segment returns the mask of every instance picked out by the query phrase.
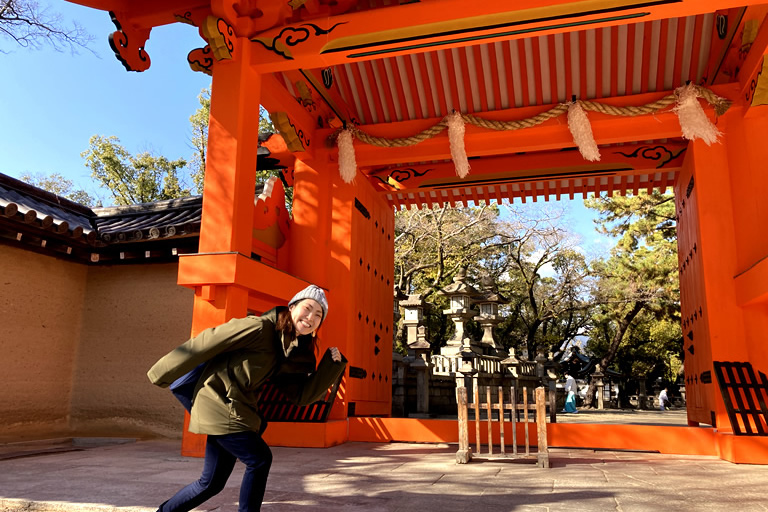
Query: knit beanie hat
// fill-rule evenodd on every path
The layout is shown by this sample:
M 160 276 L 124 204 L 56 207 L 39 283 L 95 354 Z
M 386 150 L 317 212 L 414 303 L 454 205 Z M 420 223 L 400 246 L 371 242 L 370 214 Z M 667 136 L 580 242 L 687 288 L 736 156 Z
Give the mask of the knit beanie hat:
M 289 307 L 305 299 L 312 299 L 319 303 L 322 309 L 322 316 L 321 323 L 326 317 L 328 310 L 328 303 L 324 291 L 316 285 L 310 285 L 299 292 L 292 298 L 288 304 Z

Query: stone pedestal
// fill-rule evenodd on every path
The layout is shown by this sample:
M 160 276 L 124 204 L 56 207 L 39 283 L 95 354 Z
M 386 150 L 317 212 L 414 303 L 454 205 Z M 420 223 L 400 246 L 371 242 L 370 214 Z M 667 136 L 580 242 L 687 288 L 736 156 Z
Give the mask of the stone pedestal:
M 604 383 L 603 379 L 604 375 L 601 371 L 600 365 L 596 365 L 596 371 L 592 375 L 592 380 L 594 384 L 597 391 L 597 407 L 600 411 L 604 409 Z

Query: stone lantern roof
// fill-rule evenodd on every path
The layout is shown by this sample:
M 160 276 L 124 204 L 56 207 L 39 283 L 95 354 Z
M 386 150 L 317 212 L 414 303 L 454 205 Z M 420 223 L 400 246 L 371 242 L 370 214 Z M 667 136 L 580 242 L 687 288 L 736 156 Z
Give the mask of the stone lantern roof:
M 482 290 L 479 295 L 475 300 L 477 303 L 486 303 L 507 304 L 511 301 L 499 293 L 495 281 L 485 274 L 482 279 L 482 285 L 481 283 Z
M 422 298 L 422 295 L 417 293 L 418 294 L 409 294 L 407 295 L 403 294 L 404 300 L 400 300 L 399 305 L 405 307 L 425 307 L 426 305 Z
M 466 276 L 466 269 L 462 267 L 453 278 L 453 283 L 438 291 L 438 293 L 445 296 L 462 295 L 467 295 L 474 299 L 482 297 L 481 293 L 473 287 L 465 282 Z

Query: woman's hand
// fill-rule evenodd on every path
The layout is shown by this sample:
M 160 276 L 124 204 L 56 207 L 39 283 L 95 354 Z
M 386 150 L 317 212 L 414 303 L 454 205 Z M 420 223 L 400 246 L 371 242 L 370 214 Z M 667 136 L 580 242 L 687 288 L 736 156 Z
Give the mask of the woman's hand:
M 341 362 L 342 359 L 341 354 L 338 348 L 336 347 L 332 347 L 329 349 L 331 353 L 332 359 L 335 362 Z

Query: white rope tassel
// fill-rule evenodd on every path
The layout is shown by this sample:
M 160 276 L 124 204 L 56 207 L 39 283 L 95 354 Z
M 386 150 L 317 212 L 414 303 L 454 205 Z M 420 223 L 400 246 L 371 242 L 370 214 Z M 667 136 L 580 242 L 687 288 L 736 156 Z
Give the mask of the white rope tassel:
M 346 128 L 339 135 L 337 141 L 339 152 L 339 169 L 340 175 L 345 183 L 352 183 L 356 175 L 357 170 L 355 152 L 353 142 L 352 132 Z
M 583 158 L 589 161 L 600 161 L 600 154 L 586 113 L 578 101 L 574 101 L 569 105 L 567 117 L 569 129 L 578 148 Z
M 710 121 L 698 100 L 699 96 L 695 87 L 692 83 L 679 88 L 675 91 L 678 97 L 677 106 L 673 109 L 678 117 L 682 132 L 683 138 L 690 140 L 701 139 L 708 145 L 718 141 L 719 136 L 722 135 L 715 125 Z
M 451 155 L 457 174 L 460 178 L 464 178 L 468 175 L 470 168 L 465 148 L 465 143 L 464 139 L 465 133 L 465 124 L 460 112 L 455 112 L 446 118 Z

